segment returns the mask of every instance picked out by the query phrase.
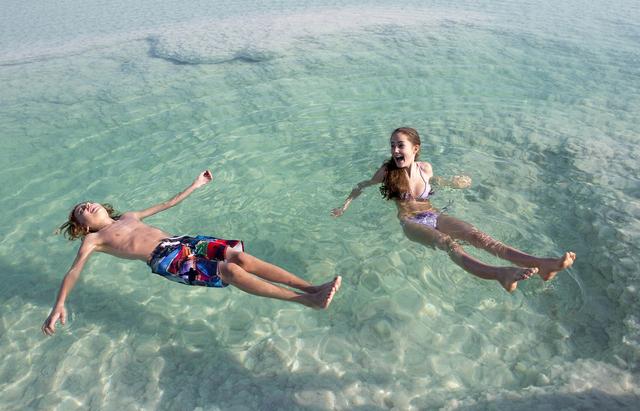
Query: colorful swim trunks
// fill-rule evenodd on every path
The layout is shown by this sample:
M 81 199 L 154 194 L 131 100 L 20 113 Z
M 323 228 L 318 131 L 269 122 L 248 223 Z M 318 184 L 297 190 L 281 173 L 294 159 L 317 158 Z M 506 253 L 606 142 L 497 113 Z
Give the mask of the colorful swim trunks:
M 239 240 L 228 240 L 205 236 L 181 236 L 163 239 L 152 253 L 148 263 L 151 268 L 152 272 L 171 280 L 190 285 L 213 287 L 225 287 L 229 284 L 224 283 L 219 276 L 218 267 L 218 262 L 225 260 L 227 247 L 239 251 L 244 251 L 244 243 Z

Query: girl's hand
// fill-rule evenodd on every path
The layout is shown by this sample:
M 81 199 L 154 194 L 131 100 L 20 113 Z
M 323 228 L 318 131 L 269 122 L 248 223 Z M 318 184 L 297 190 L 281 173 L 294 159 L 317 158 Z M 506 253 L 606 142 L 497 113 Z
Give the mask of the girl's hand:
M 453 188 L 462 189 L 469 188 L 471 185 L 472 181 L 470 177 L 466 176 L 462 175 L 464 176 L 453 176 L 451 180 L 451 185 Z
M 336 208 L 331 211 L 331 215 L 334 217 L 339 217 L 344 214 L 344 210 L 345 211 L 343 207 L 338 207 L 340 208 Z
M 193 184 L 195 188 L 198 188 L 212 181 L 213 177 L 210 171 L 209 170 L 205 170 L 196 178 Z
M 62 307 L 54 307 L 48 317 L 42 325 L 42 329 L 43 333 L 49 336 L 53 335 L 55 331 L 55 326 L 58 319 L 62 325 L 66 324 L 66 319 L 67 315 L 65 307 L 61 306 Z

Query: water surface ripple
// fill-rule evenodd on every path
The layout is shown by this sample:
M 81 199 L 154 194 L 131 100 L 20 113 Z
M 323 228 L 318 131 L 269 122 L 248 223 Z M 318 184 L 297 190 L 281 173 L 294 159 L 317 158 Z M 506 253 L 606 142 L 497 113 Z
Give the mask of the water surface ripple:
M 640 397 L 639 241 L 640 237 L 640 6 L 635 2 L 468 1 L 336 2 L 156 1 L 103 3 L 71 1 L 59 3 L 2 1 L 0 21 L 0 122 L 2 137 L 0 256 L 4 285 L 0 290 L 0 409 L 66 410 L 387 409 L 634 409 Z M 71 321 L 50 339 L 39 331 L 78 246 L 52 234 L 73 204 L 88 199 L 109 202 L 124 210 L 139 209 L 171 197 L 204 168 L 212 168 L 216 181 L 177 207 L 148 220 L 170 232 L 245 239 L 248 251 L 317 283 L 342 274 L 344 287 L 325 313 L 249 296 L 235 289 L 216 290 L 182 287 L 150 274 L 143 264 L 102 255 L 92 257 L 67 303 Z M 441 175 L 469 174 L 475 183 L 468 191 L 439 190 L 433 202 L 506 242 L 540 255 L 555 255 L 570 249 L 578 253 L 576 265 L 549 284 L 533 278 L 508 295 L 496 284 L 475 279 L 452 264 L 444 253 L 419 246 L 405 239 L 392 206 L 370 188 L 338 221 L 328 216 L 357 182 L 369 176 L 388 157 L 388 132 L 401 125 L 415 126 L 423 135 L 423 155 Z M 472 250 L 493 264 L 500 261 Z

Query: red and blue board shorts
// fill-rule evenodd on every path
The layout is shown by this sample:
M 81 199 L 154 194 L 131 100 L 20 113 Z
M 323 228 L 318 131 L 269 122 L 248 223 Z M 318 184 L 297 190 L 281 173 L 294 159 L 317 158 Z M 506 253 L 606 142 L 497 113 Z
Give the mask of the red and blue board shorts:
M 215 287 L 225 287 L 229 284 L 224 283 L 219 275 L 218 262 L 225 261 L 227 248 L 239 251 L 244 251 L 244 243 L 239 240 L 229 240 L 199 235 L 194 237 L 187 236 L 171 237 L 162 240 L 152 253 L 149 259 L 148 264 L 153 272 L 173 281 L 188 285 Z

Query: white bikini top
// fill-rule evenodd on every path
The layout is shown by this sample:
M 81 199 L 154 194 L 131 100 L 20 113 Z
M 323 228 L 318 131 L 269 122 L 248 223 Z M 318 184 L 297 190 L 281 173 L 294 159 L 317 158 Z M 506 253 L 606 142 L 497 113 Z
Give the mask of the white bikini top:
M 416 163 L 416 165 L 419 171 L 420 175 L 423 180 L 425 184 L 425 188 L 423 192 L 417 197 L 417 199 L 422 200 L 427 200 L 429 196 L 433 193 L 431 187 L 429 183 L 422 173 L 422 169 L 418 163 Z

